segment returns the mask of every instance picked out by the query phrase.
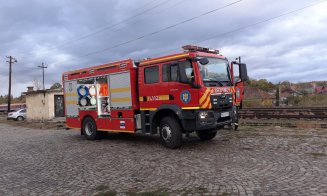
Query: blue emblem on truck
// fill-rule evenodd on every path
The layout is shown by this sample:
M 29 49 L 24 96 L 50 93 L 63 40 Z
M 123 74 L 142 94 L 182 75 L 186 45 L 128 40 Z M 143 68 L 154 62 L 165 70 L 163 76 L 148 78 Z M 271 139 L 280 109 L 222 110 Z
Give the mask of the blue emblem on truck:
M 185 90 L 181 92 L 180 97 L 181 101 L 185 104 L 189 103 L 191 99 L 191 95 L 189 91 Z

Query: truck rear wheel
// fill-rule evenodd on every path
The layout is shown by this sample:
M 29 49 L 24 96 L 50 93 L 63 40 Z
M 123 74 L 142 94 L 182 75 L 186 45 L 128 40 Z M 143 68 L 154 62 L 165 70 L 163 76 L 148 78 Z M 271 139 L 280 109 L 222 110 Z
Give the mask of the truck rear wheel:
M 166 117 L 162 119 L 160 123 L 160 136 L 162 144 L 166 147 L 173 149 L 180 147 L 182 144 L 182 129 L 180 125 L 176 119 L 172 117 Z
M 214 138 L 216 136 L 217 132 L 217 130 L 204 130 L 202 131 L 197 131 L 197 134 L 200 139 L 206 141 L 206 140 L 210 140 Z
M 97 130 L 96 124 L 92 117 L 86 117 L 83 121 L 82 125 L 82 129 L 83 133 L 86 138 L 86 139 L 90 140 L 94 140 L 99 139 L 100 135 L 98 131 Z

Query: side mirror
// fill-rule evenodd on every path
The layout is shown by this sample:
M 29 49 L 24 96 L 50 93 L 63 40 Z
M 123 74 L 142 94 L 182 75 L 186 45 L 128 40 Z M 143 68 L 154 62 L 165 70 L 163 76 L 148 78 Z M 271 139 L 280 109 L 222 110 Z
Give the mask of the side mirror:
M 239 66 L 239 72 L 241 81 L 243 81 L 243 82 L 248 80 L 247 69 L 246 64 L 240 63 Z

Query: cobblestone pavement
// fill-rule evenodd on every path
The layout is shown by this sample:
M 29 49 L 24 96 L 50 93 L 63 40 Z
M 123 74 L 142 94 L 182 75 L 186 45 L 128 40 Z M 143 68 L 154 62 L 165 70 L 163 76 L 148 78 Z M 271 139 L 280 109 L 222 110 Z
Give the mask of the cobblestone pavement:
M 240 131 L 222 130 L 213 141 L 201 142 L 194 136 L 186 139 L 184 146 L 177 150 L 172 150 L 161 147 L 158 136 L 150 136 L 119 134 L 110 134 L 104 139 L 97 141 L 87 141 L 75 130 L 45 130 L 16 127 L 0 123 L 0 195 L 94 195 L 98 194 L 107 195 L 230 195 L 327 195 L 327 130 L 302 129 L 290 129 L 275 127 L 242 127 Z

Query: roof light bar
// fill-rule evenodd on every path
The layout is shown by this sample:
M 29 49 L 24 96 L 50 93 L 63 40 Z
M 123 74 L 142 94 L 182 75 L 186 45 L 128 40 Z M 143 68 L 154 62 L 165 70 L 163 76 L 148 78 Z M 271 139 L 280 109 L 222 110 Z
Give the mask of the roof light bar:
M 219 54 L 219 50 L 208 48 L 198 46 L 190 45 L 186 45 L 181 47 L 186 51 L 196 52 L 196 51 L 209 53 L 218 54 Z

